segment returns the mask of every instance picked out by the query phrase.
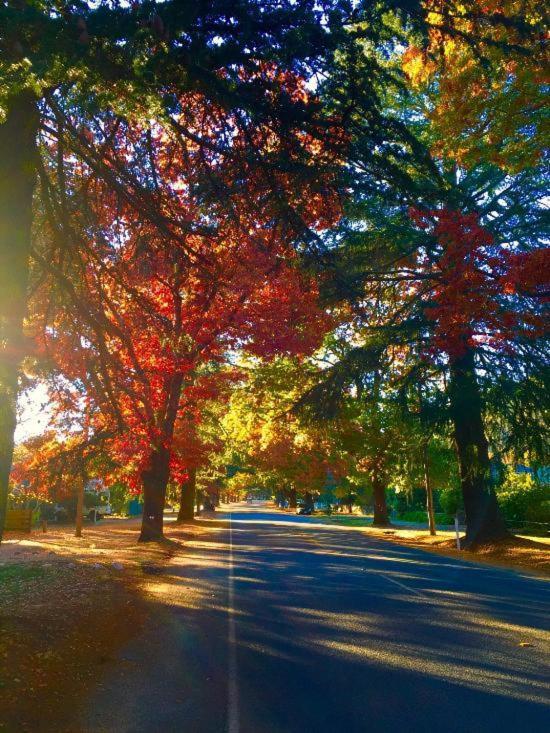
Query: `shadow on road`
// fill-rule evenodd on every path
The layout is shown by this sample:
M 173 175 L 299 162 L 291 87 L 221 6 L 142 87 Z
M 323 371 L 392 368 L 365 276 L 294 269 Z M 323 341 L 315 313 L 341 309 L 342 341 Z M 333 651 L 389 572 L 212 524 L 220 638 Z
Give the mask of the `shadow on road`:
M 144 639 L 136 640 L 94 698 L 86 722 L 90 731 L 168 731 L 219 732 L 225 730 L 227 701 L 228 555 L 228 522 L 232 521 L 240 733 L 399 731 L 428 731 L 437 720 L 449 731 L 471 730 L 480 733 L 542 729 L 548 712 L 546 678 L 548 587 L 544 581 L 508 571 L 462 562 L 336 530 L 299 517 L 240 508 L 229 515 L 199 521 L 209 534 L 187 544 L 187 554 L 174 560 L 157 586 L 154 602 L 157 622 Z

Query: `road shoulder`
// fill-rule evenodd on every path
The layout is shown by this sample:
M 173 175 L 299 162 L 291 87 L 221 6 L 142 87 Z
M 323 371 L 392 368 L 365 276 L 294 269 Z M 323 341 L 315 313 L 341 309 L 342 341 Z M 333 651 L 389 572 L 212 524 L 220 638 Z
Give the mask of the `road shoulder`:
M 498 567 L 523 570 L 536 575 L 546 577 L 550 577 L 550 541 L 543 538 L 512 537 L 507 541 L 481 548 L 475 551 L 459 550 L 456 546 L 456 539 L 454 533 L 449 531 L 438 531 L 435 537 L 430 536 L 428 530 L 408 529 L 397 527 L 382 528 L 362 527 L 357 529 L 368 536 L 419 549 L 445 556 Z

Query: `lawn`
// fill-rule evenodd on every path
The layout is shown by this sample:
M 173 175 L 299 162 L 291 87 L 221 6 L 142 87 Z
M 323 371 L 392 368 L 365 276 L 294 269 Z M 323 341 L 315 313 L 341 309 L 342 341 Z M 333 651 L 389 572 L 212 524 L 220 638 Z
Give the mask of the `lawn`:
M 0 566 L 0 585 L 3 597 L 16 595 L 27 590 L 32 583 L 36 580 L 43 579 L 48 573 L 49 568 L 32 564 L 27 564 Z

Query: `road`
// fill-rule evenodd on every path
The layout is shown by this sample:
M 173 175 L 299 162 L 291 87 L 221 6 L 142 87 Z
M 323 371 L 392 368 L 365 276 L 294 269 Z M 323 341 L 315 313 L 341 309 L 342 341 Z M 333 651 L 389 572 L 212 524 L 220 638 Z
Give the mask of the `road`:
M 159 586 L 156 603 L 157 623 L 121 653 L 92 692 L 79 728 L 86 733 L 245 733 L 422 733 L 436 729 L 459 733 L 540 732 L 549 729 L 549 582 L 524 573 L 465 562 L 371 538 L 355 530 L 319 524 L 314 518 L 298 517 L 264 507 L 235 506 L 209 524 L 209 534 L 190 544 L 184 560 L 175 558 Z

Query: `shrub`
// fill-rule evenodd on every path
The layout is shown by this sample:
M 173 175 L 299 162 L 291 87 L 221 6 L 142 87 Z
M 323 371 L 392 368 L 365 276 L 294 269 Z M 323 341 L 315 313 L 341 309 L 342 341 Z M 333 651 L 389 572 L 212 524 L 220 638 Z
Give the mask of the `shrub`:
M 439 502 L 443 513 L 453 517 L 451 524 L 454 520 L 454 516 L 457 511 L 463 509 L 463 502 L 461 488 L 448 488 L 450 489 L 441 490 L 439 498 Z
M 128 501 L 132 499 L 133 497 L 127 486 L 121 483 L 116 483 L 109 486 L 110 496 L 110 502 L 112 509 L 115 514 L 127 514 Z
M 545 523 L 550 523 L 550 503 L 548 486 L 537 483 L 530 474 L 516 474 L 513 470 L 509 469 L 504 481 L 497 491 L 500 508 L 505 518 L 510 522 L 522 523 L 527 521 Z

